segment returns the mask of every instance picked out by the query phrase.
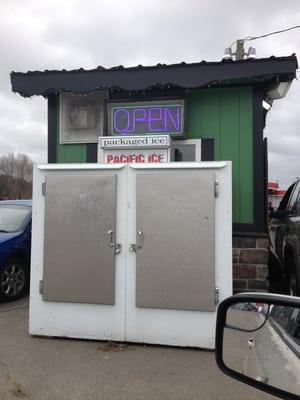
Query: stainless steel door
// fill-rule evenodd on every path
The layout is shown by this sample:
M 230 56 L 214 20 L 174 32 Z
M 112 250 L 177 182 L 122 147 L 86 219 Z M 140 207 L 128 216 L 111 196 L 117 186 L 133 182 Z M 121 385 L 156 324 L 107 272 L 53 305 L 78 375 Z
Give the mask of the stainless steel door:
M 84 176 L 73 171 L 69 173 L 46 173 L 44 241 L 43 300 L 51 301 L 105 304 L 114 304 L 115 294 L 115 257 L 113 243 L 115 239 L 116 221 L 116 191 L 117 175 L 110 172 L 103 172 L 85 173 Z
M 204 170 L 184 171 L 175 173 L 170 171 L 159 171 L 137 174 L 137 243 L 136 276 L 136 306 L 141 307 L 207 311 L 215 311 L 214 288 L 215 284 L 214 235 L 215 223 L 214 172 Z

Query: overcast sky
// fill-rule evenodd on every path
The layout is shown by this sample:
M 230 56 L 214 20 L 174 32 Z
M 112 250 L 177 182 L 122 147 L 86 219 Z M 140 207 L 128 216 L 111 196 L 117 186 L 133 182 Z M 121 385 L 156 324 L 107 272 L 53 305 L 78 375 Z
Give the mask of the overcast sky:
M 128 66 L 140 64 L 149 65 L 158 63 L 195 62 L 203 60 L 220 61 L 225 49 L 236 39 L 258 35 L 300 24 L 300 0 L 274 0 L 270 1 L 254 0 L 250 2 L 235 0 L 91 0 L 0 0 L 0 155 L 13 151 L 27 154 L 36 162 L 46 162 L 47 114 L 46 100 L 40 97 L 24 98 L 11 92 L 9 74 L 12 70 L 25 72 L 29 70 L 91 68 L 101 65 L 107 67 L 121 64 Z M 269 180 L 277 180 L 285 187 L 300 174 L 300 82 L 295 80 L 285 99 L 275 101 L 267 119 L 265 133 L 269 142 Z M 255 46 L 258 57 L 283 56 L 300 53 L 300 29 L 250 42 L 246 46 Z

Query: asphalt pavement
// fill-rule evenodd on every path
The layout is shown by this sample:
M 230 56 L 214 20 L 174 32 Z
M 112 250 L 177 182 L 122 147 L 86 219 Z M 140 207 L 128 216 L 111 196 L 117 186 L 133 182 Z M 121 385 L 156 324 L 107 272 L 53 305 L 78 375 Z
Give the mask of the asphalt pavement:
M 274 400 L 275 397 L 265 394 L 225 376 L 215 365 L 214 352 L 195 349 L 186 349 L 170 347 L 112 343 L 95 341 L 32 337 L 28 333 L 28 299 L 23 299 L 13 303 L 0 304 L 0 400 L 22 399 L 39 400 L 179 400 Z

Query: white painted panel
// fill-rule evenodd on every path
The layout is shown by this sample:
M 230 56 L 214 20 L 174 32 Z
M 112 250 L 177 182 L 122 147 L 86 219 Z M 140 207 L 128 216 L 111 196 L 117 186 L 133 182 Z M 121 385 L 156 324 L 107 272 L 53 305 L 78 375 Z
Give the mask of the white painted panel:
M 216 312 L 208 312 L 139 308 L 135 306 L 136 298 L 136 258 L 135 253 L 130 253 L 127 260 L 126 331 L 126 341 L 182 346 L 189 346 L 213 349 L 215 340 L 215 326 Z M 231 162 L 225 162 L 219 163 L 215 162 L 195 163 L 177 163 L 154 165 L 133 165 L 129 168 L 128 177 L 128 225 L 127 229 L 128 244 L 135 243 L 136 233 L 136 172 L 143 173 L 155 169 L 157 173 L 173 173 L 178 169 L 206 169 L 215 173 L 216 178 L 219 182 L 219 195 L 215 202 L 215 273 L 216 285 L 219 289 L 219 296 L 221 301 L 232 294 L 232 237 L 231 196 Z
M 110 175 L 112 168 L 96 165 L 91 166 L 71 165 L 57 165 L 36 167 L 34 171 L 32 238 L 31 279 L 29 329 L 30 334 L 110 340 L 124 340 L 125 315 L 125 281 L 126 271 L 124 267 L 126 263 L 126 254 L 122 252 L 116 256 L 115 287 L 115 305 L 82 304 L 78 303 L 44 302 L 39 291 L 39 282 L 43 276 L 43 239 L 44 211 L 45 199 L 42 193 L 41 187 L 46 171 L 53 171 L 58 174 L 71 173 L 75 170 L 84 178 L 85 171 L 107 170 Z M 126 196 L 127 186 L 127 170 L 117 165 L 113 170 L 118 176 L 117 203 L 117 219 L 116 223 L 117 243 L 126 243 L 126 202 L 120 200 Z

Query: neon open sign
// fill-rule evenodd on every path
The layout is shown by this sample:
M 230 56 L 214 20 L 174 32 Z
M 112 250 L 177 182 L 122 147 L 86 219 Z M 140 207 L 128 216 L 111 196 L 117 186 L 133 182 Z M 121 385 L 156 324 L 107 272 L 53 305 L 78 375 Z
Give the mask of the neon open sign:
M 108 103 L 108 135 L 127 135 L 156 134 L 168 134 L 174 136 L 184 136 L 184 100 L 165 100 L 161 101 L 136 102 L 126 103 Z

